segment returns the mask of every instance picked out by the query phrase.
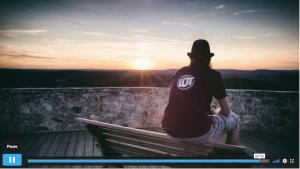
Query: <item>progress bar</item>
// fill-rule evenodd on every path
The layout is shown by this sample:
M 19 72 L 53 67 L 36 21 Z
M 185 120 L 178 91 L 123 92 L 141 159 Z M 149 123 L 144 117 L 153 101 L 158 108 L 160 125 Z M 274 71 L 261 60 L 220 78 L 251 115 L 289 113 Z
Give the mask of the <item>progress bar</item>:
M 27 163 L 269 163 L 269 159 L 219 159 L 28 159 Z

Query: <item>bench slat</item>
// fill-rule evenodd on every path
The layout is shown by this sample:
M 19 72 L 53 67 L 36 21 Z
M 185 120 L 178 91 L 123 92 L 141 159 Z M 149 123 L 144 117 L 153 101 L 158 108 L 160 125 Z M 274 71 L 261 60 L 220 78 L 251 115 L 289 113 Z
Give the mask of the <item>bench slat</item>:
M 143 130 L 127 127 L 125 127 L 117 125 L 101 122 L 93 120 L 86 119 L 82 118 L 75 118 L 76 121 L 85 122 L 83 123 L 92 124 L 102 128 L 103 127 L 107 128 L 112 129 L 118 130 L 126 132 L 139 134 L 157 138 L 169 139 L 166 134 L 165 134 Z
M 173 142 L 171 139 L 170 140 L 166 134 L 165 134 L 154 132 L 153 132 L 142 130 L 126 127 L 110 124 L 92 120 L 81 118 L 75 118 L 76 121 L 84 122 L 85 123 L 95 125 L 101 128 L 102 129 L 109 130 L 113 130 L 120 131 L 124 133 L 137 134 L 135 135 L 147 136 L 153 139 L 160 139 Z M 209 147 L 224 149 L 241 152 L 247 152 L 247 148 L 240 146 L 231 145 L 225 144 L 218 144 L 210 142 L 206 142 L 208 143 L 198 144 L 199 145 Z M 189 144 L 193 146 L 197 146 L 195 145 L 197 144 L 185 142 L 187 143 L 179 143 L 182 144 Z
M 108 139 L 106 139 L 106 140 L 110 146 L 111 146 L 123 149 L 129 151 L 137 152 L 140 153 L 144 154 L 148 156 L 162 156 L 160 155 L 167 156 L 178 156 L 178 155 L 161 151 L 153 149 L 143 147 L 135 145 L 133 145 L 121 142 Z
M 111 146 L 110 147 L 112 151 L 123 155 L 134 156 L 146 156 L 146 155 L 134 152 L 129 151 L 119 148 Z
M 173 140 L 160 139 L 151 137 L 147 137 L 147 136 L 129 133 L 124 132 L 105 128 L 100 128 L 104 131 L 108 133 L 125 137 L 128 137 L 140 140 L 156 143 L 162 144 L 170 146 L 173 146 L 178 148 L 182 148 L 187 150 L 200 152 L 205 153 L 210 147 L 206 145 L 202 144 L 197 144 L 189 142 L 180 143 L 172 141 Z M 235 149 L 235 147 L 225 147 L 227 148 L 222 148 L 225 149 L 239 152 L 243 152 L 248 149 L 244 148 L 246 149 Z M 211 147 L 215 148 L 213 147 L 219 148 L 215 146 L 211 146 Z M 220 147 L 222 147 L 221 145 Z
M 207 156 L 207 154 L 205 153 L 198 152 L 194 151 L 190 151 L 186 150 L 186 149 L 169 146 L 165 144 L 159 144 L 141 140 L 129 138 L 107 133 L 105 132 L 102 133 L 108 137 L 105 138 L 109 139 L 130 144 L 136 145 L 149 148 L 158 150 L 170 153 L 172 153 L 183 156 Z

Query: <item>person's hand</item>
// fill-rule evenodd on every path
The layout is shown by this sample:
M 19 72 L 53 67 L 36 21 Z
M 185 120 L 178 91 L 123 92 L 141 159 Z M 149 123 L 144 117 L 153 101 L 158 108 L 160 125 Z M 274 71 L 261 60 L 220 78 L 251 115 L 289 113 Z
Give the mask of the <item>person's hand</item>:
M 218 107 L 214 104 L 211 104 L 210 108 L 211 107 L 209 114 L 208 112 L 208 115 L 217 115 L 219 111 L 220 110 L 216 108 Z

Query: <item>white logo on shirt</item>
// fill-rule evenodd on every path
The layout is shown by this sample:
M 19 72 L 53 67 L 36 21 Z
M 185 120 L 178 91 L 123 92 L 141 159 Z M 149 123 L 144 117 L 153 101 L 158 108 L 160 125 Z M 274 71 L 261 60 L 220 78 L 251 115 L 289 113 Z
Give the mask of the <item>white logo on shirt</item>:
M 188 89 L 188 88 L 192 87 L 192 86 L 194 83 L 194 77 L 190 75 L 185 75 L 181 76 L 178 80 L 177 85 L 179 89 L 184 90 Z

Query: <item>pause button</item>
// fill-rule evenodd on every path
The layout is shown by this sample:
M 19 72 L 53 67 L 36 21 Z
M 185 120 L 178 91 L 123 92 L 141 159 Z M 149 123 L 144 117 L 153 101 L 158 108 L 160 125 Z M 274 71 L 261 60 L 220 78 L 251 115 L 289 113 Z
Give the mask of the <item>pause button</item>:
M 3 166 L 21 166 L 22 164 L 22 155 L 20 154 L 3 154 L 3 160 L 2 158 Z

